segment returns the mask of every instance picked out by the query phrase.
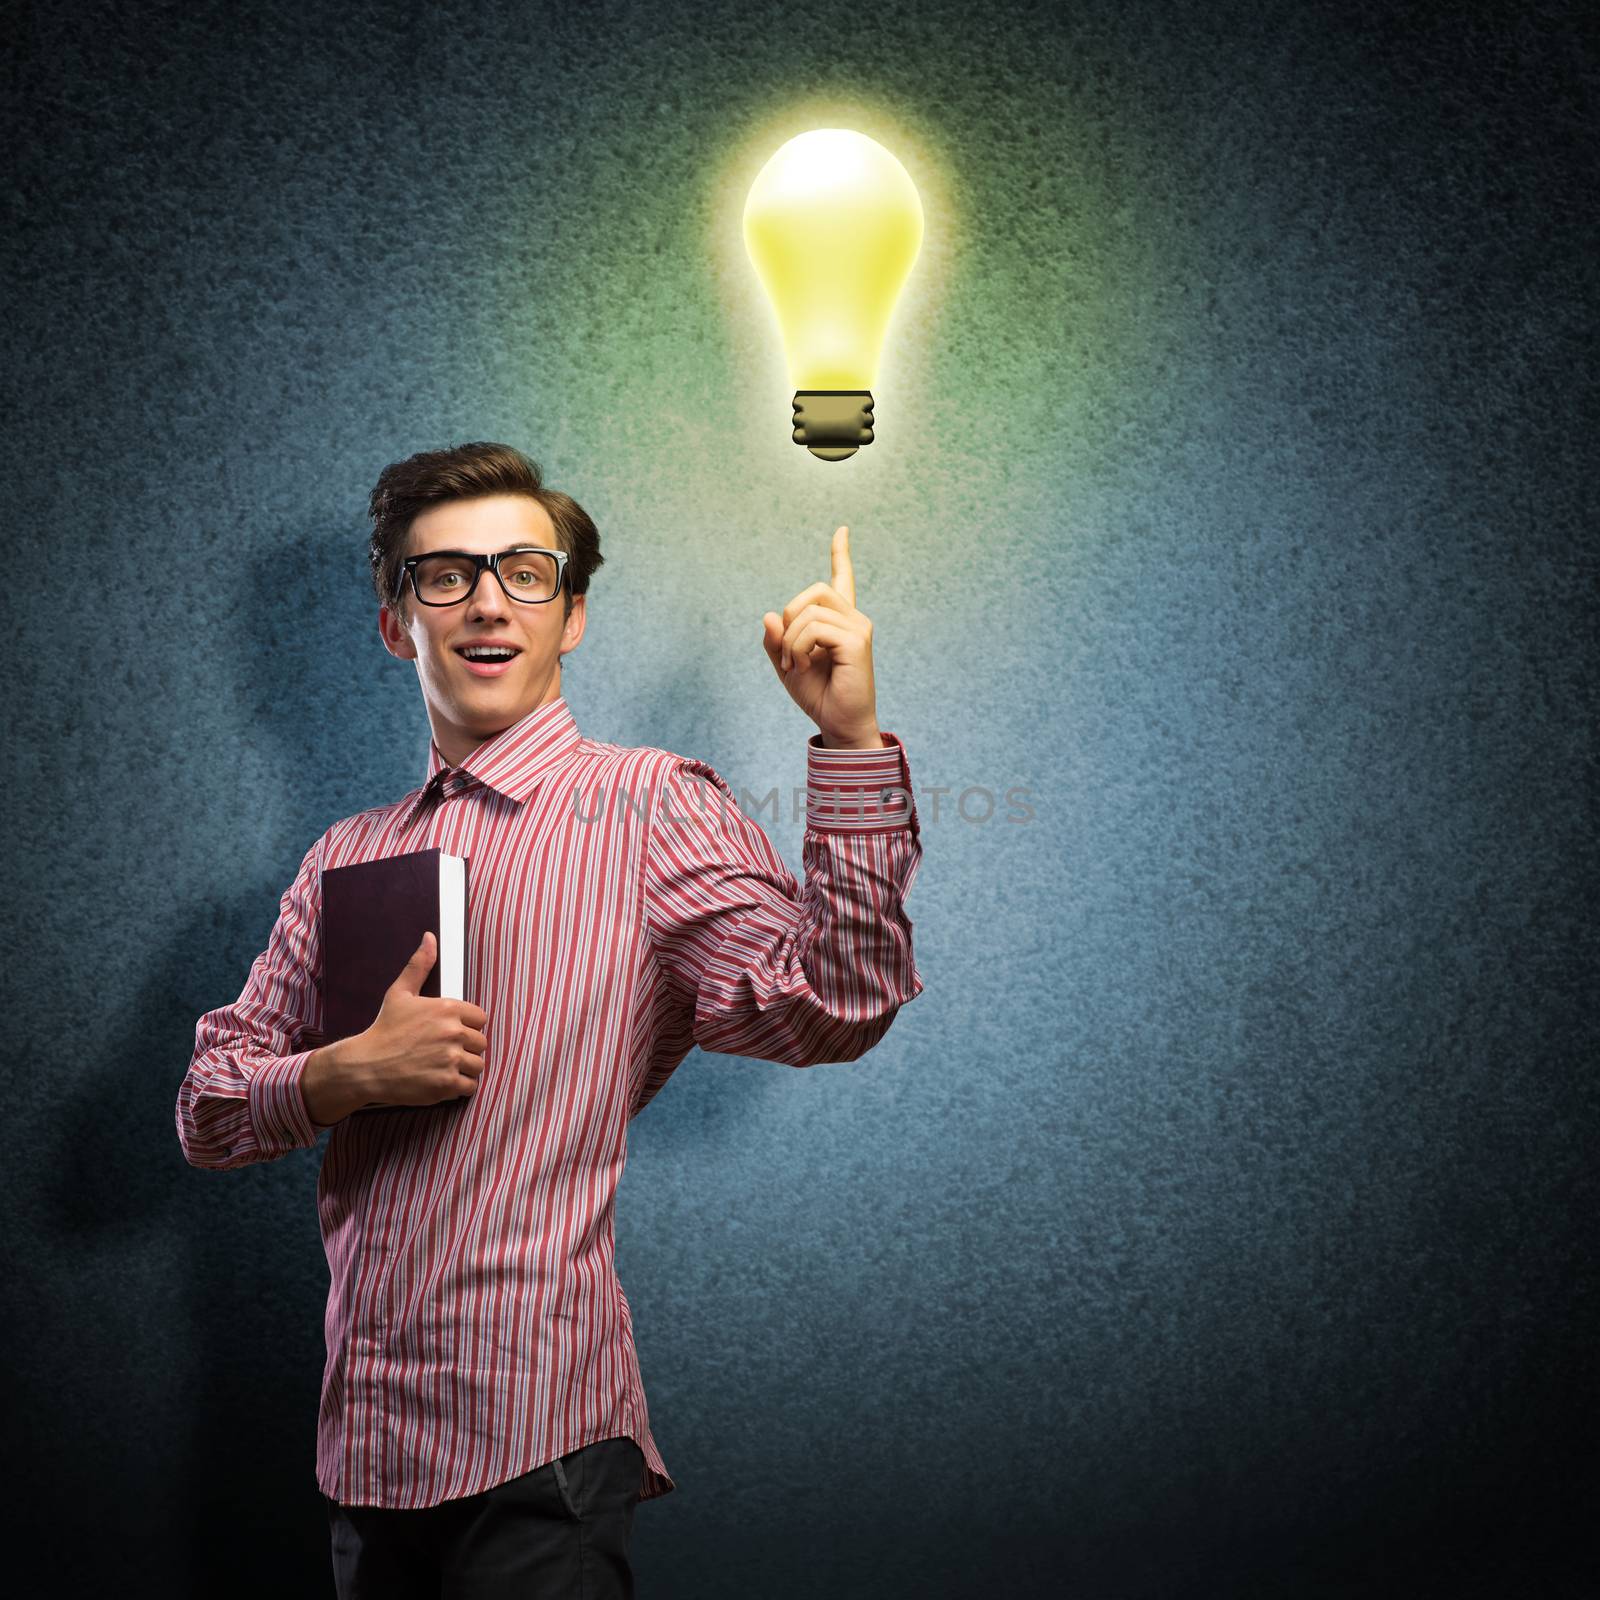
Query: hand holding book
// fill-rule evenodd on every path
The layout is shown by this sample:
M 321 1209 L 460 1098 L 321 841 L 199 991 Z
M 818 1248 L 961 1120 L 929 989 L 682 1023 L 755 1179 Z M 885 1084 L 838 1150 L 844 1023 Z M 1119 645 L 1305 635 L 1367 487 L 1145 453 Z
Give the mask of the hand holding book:
M 474 1094 L 486 1055 L 486 1012 L 467 1001 L 426 996 L 420 991 L 437 958 L 437 941 L 430 930 L 385 994 L 377 1017 L 367 1029 L 316 1050 L 307 1062 L 301 1089 L 312 1122 L 326 1127 L 354 1110 L 385 1106 L 426 1106 Z

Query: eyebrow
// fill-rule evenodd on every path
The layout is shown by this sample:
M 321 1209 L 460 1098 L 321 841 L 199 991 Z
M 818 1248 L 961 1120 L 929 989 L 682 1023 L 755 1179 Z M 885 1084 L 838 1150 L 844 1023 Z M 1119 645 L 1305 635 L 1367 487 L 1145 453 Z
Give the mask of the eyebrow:
M 492 553 L 499 556 L 520 551 L 540 551 L 546 553 L 559 553 L 555 548 L 528 544 L 518 544 Z M 444 555 L 472 556 L 478 553 L 455 548 L 449 548 L 419 553 L 418 560 L 424 557 Z

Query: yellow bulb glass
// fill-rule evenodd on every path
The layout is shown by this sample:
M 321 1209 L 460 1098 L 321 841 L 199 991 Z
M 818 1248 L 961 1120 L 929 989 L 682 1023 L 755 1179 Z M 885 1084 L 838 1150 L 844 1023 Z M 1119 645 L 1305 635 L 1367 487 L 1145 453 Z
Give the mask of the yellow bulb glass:
M 800 391 L 868 391 L 875 380 L 889 321 L 922 244 L 923 214 L 918 192 L 901 163 L 878 142 L 851 130 L 819 129 L 792 138 L 771 157 L 753 183 L 743 215 L 746 247 L 778 318 L 793 383 Z

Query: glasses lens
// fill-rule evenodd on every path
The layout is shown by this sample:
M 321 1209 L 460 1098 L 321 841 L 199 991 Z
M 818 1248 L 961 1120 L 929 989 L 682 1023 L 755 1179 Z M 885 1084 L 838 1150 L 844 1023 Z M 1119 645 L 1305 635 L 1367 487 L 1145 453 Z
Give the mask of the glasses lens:
M 415 580 L 419 596 L 426 604 L 445 604 L 455 602 L 464 597 L 470 588 L 475 571 L 473 563 L 458 557 L 441 556 L 425 558 L 415 567 Z
M 556 593 L 557 563 L 553 555 L 540 551 L 522 551 L 508 554 L 501 558 L 499 569 L 505 586 L 514 598 L 526 601 L 548 601 Z
M 513 552 L 502 557 L 499 568 L 505 588 L 515 599 L 526 602 L 543 602 L 552 599 L 556 592 L 558 571 L 556 559 L 550 554 L 539 551 Z M 459 556 L 443 555 L 423 558 L 414 569 L 418 595 L 424 603 L 438 605 L 459 603 L 471 589 L 475 568 L 474 563 Z

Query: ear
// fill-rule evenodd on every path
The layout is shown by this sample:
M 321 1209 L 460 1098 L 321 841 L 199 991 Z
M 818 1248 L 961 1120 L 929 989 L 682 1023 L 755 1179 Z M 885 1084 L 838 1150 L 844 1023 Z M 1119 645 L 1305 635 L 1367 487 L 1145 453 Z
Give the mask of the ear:
M 586 603 L 587 595 L 575 597 L 570 611 L 565 621 L 561 640 L 562 654 L 568 653 L 577 646 L 585 631 L 587 612 Z
M 381 636 L 387 651 L 398 658 L 416 660 L 418 652 L 403 624 L 392 609 L 385 605 L 380 607 L 378 621 Z

